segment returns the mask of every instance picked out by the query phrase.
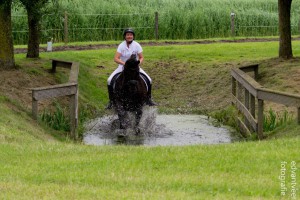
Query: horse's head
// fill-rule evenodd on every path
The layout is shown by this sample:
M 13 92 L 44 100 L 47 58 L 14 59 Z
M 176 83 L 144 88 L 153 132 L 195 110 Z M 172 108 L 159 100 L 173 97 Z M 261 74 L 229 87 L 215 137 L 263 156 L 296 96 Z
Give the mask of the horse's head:
M 124 66 L 124 76 L 129 80 L 137 80 L 137 79 L 139 76 L 139 68 L 140 70 L 139 66 L 140 62 L 139 59 L 138 61 L 135 54 L 132 54 L 131 56 L 126 62 Z

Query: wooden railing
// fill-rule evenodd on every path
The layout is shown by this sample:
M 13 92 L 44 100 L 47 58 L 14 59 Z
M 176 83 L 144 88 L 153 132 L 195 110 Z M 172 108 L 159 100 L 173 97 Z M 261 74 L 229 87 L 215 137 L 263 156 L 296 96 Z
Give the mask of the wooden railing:
M 263 132 L 264 115 L 264 102 L 265 100 L 281 104 L 288 106 L 292 106 L 297 108 L 297 114 L 298 112 L 297 121 L 300 126 L 300 95 L 291 94 L 283 92 L 276 91 L 265 88 L 256 82 L 258 75 L 258 64 L 254 65 L 246 66 L 238 69 L 231 69 L 232 83 L 232 102 L 243 115 L 245 119 L 242 121 L 238 116 L 238 121 L 240 125 L 241 131 L 243 133 L 248 134 L 253 131 L 257 133 L 259 140 L 264 138 Z M 254 79 L 246 73 L 247 72 L 254 72 Z
M 70 96 L 70 133 L 72 138 L 76 140 L 76 130 L 78 123 L 78 84 L 79 62 L 71 62 L 53 59 L 52 60 L 52 68 L 51 72 L 54 73 L 56 72 L 56 67 L 61 67 L 70 68 L 69 80 L 67 83 L 48 86 L 35 88 L 32 89 L 32 115 L 35 120 L 38 116 L 38 101 L 57 97 L 66 96 Z

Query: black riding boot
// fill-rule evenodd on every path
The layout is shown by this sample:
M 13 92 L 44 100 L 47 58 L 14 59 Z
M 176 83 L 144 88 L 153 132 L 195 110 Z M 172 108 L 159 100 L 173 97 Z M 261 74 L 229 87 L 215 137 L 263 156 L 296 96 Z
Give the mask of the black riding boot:
M 109 85 L 106 87 L 108 87 L 109 101 L 108 106 L 107 104 L 106 109 L 112 109 L 113 105 L 113 86 Z
M 146 105 L 151 106 L 157 106 L 158 104 L 153 101 L 152 98 L 151 92 L 152 88 L 152 85 L 150 84 L 148 84 L 148 91 L 147 96 Z

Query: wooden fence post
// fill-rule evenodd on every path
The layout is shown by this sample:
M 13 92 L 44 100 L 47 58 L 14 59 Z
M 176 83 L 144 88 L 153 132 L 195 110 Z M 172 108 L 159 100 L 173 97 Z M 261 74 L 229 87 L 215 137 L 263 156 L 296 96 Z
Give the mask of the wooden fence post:
M 250 96 L 250 112 L 254 119 L 256 118 L 255 114 L 256 116 L 255 111 L 255 98 L 251 93 Z
M 245 100 L 244 98 L 245 102 L 244 100 L 245 106 L 247 109 L 248 111 L 250 107 L 250 103 L 249 94 L 250 94 L 248 90 L 245 88 L 245 94 L 244 92 L 245 96 Z M 250 124 L 246 117 L 244 118 L 244 122 L 248 129 L 250 130 Z
M 38 116 L 37 118 L 38 114 L 38 101 L 33 98 L 32 99 L 32 116 L 34 120 L 37 120 Z M 32 95 L 33 97 L 33 92 Z
M 254 78 L 257 82 L 258 76 L 258 64 L 254 69 Z
M 234 77 L 232 77 L 232 93 L 235 97 L 236 95 L 236 81 Z
M 68 15 L 67 11 L 65 11 L 64 16 L 64 43 L 67 44 L 68 42 Z
M 239 81 L 237 84 L 238 88 L 237 86 L 237 96 L 238 100 L 242 102 L 242 93 L 243 87 L 241 83 Z
M 231 33 L 232 37 L 235 37 L 235 13 L 233 12 L 231 12 Z
M 159 39 L 158 26 L 158 12 L 155 12 L 155 37 L 157 41 Z
M 264 109 L 264 101 L 262 99 L 258 99 L 258 117 L 257 121 L 258 125 L 257 131 L 258 137 L 259 139 L 263 139 L 263 125 L 264 119 L 263 115 Z
M 300 107 L 298 107 L 298 123 L 300 126 Z
M 52 66 L 51 73 L 55 73 L 56 72 L 56 68 L 57 62 L 53 61 L 52 62 Z
M 76 140 L 76 93 L 75 95 L 71 95 L 70 98 L 70 128 L 71 138 Z
M 78 100 L 79 94 L 78 83 L 77 86 L 77 90 L 75 96 L 75 126 L 77 129 L 78 125 Z
M 300 34 L 300 19 L 298 23 L 298 29 Z

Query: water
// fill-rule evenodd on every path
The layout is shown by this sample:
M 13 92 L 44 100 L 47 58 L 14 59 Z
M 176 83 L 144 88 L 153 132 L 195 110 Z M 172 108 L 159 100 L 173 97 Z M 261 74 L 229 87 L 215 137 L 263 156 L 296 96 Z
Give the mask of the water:
M 152 108 L 147 108 L 144 112 L 140 124 L 141 133 L 137 136 L 134 130 L 129 128 L 125 131 L 119 129 L 119 123 L 116 115 L 110 115 L 90 121 L 86 126 L 86 132 L 84 135 L 83 143 L 90 145 L 115 145 L 119 144 L 130 145 L 160 146 L 175 145 L 211 144 L 230 143 L 237 139 L 233 136 L 233 132 L 227 127 L 222 126 L 218 127 L 212 125 L 212 121 L 206 116 L 200 115 L 157 115 L 156 109 Z M 133 117 L 131 116 L 129 121 L 133 121 Z

